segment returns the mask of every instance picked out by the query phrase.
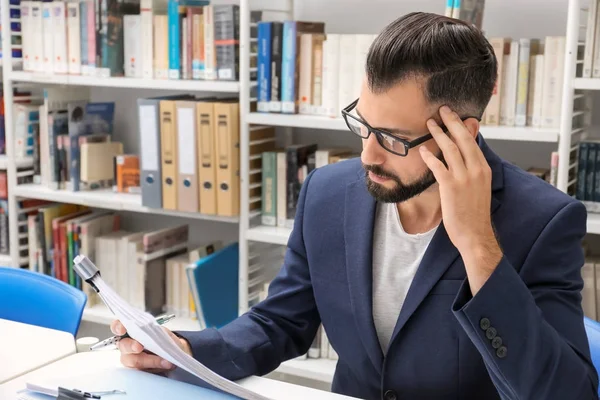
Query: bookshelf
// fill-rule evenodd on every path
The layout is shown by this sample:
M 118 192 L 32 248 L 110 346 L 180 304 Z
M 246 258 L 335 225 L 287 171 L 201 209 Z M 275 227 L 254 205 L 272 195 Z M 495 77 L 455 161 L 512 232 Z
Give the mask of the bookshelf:
M 18 168 L 30 167 L 33 163 L 33 159 L 30 157 L 28 157 L 23 159 L 17 160 L 15 162 L 15 166 Z M 0 155 L 0 170 L 6 170 L 8 167 L 9 163 L 8 156 L 6 155 Z

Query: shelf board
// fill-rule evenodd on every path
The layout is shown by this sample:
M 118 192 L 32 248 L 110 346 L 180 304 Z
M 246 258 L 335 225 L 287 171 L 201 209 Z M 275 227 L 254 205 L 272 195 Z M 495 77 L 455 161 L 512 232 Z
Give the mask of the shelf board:
M 592 213 L 588 213 L 587 222 L 587 232 L 593 234 L 600 234 L 600 214 Z
M 12 260 L 10 256 L 11 255 L 0 254 L 0 266 L 6 266 L 11 267 L 12 265 Z
M 309 115 L 269 113 L 260 113 L 257 112 L 248 114 L 245 122 L 254 124 L 301 128 L 316 129 L 338 130 L 347 131 L 348 129 L 343 119 Z M 530 127 L 500 126 L 482 125 L 480 129 L 485 139 L 490 140 L 506 140 L 517 141 L 546 142 L 557 143 L 559 135 L 558 130 L 541 129 Z
M 239 217 L 223 217 L 214 215 L 149 208 L 141 205 L 141 195 L 137 194 L 116 193 L 110 189 L 106 189 L 74 192 L 65 190 L 54 190 L 38 184 L 23 184 L 15 187 L 13 191 L 16 196 L 65 203 L 75 204 L 104 209 L 144 213 L 214 221 L 232 223 L 239 223 Z
M 108 309 L 104 304 L 99 304 L 91 307 L 84 308 L 82 319 L 84 321 L 96 323 L 104 325 L 110 325 L 115 318 L 113 314 Z M 182 318 L 176 317 L 164 325 L 171 330 L 200 330 L 200 325 L 198 321 L 190 318 Z
M 281 364 L 279 368 L 276 371 L 280 373 L 288 374 L 303 378 L 315 380 L 328 383 L 332 382 L 337 362 L 336 360 L 324 359 L 316 358 L 318 359 L 310 359 L 312 358 L 302 359 L 298 358 L 298 359 L 289 360 Z
M 276 244 L 283 245 L 287 245 L 288 240 L 292 230 L 288 228 L 277 227 L 267 226 L 262 225 L 248 229 L 246 236 L 247 240 L 257 241 L 258 242 Z
M 17 168 L 24 168 L 33 166 L 33 157 L 25 157 L 27 158 L 18 159 L 15 163 Z M 0 170 L 6 170 L 8 167 L 8 157 L 6 154 L 2 154 L 1 156 L 0 154 Z
M 132 88 L 144 89 L 175 90 L 201 92 L 211 92 L 238 93 L 240 89 L 239 81 L 215 81 L 193 80 L 143 79 L 139 78 L 117 77 L 101 78 L 92 76 L 72 75 L 61 75 L 47 74 L 39 72 L 14 71 L 10 73 L 10 81 L 19 82 L 37 83 L 59 85 L 69 85 L 99 87 Z
M 596 78 L 574 78 L 573 81 L 573 89 L 594 90 L 600 90 L 600 79 Z

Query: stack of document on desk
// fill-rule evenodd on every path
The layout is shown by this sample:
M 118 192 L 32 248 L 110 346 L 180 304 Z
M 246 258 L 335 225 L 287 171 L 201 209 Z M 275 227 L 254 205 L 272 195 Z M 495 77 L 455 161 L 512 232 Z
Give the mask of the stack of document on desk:
M 129 335 L 143 345 L 145 349 L 165 359 L 215 388 L 247 400 L 270 400 L 265 397 L 247 389 L 217 374 L 199 362 L 180 348 L 155 320 L 152 315 L 134 308 L 126 302 L 109 286 L 103 281 L 99 274 L 95 274 L 88 283 L 95 285 L 98 291 L 98 295 L 125 327 Z M 80 255 L 73 261 L 76 266 L 81 262 Z M 75 267 L 76 271 L 81 274 L 79 268 Z

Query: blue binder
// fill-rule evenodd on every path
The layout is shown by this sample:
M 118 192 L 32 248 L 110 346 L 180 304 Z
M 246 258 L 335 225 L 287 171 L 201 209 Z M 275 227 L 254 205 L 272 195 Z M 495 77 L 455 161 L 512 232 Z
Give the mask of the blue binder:
M 106 369 L 99 372 L 83 374 L 78 376 L 66 376 L 50 380 L 42 380 L 45 386 L 54 385 L 70 389 L 76 389 L 88 392 L 96 392 L 115 389 L 124 390 L 127 394 L 110 395 L 100 397 L 109 400 L 138 400 L 161 399 L 193 400 L 197 399 L 210 400 L 236 400 L 240 398 L 221 391 L 209 389 L 207 384 L 203 387 L 188 383 L 183 380 L 171 379 L 150 373 L 133 369 L 119 368 L 117 369 Z M 56 399 L 54 397 L 25 390 L 21 392 L 27 400 L 43 400 Z
M 239 277 L 238 267 L 239 263 L 239 246 L 237 242 L 221 249 L 201 259 L 187 268 L 187 273 L 196 306 L 197 318 L 204 327 L 220 328 L 238 317 Z

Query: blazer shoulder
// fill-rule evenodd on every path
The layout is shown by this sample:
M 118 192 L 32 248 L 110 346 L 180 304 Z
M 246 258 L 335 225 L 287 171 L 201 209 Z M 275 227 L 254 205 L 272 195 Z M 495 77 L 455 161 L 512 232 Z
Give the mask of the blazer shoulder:
M 548 214 L 552 217 L 565 207 L 570 206 L 585 210 L 585 206 L 578 200 L 568 195 L 544 180 L 503 160 L 504 178 L 504 197 L 516 207 L 523 209 L 536 210 L 536 213 Z
M 337 191 L 346 187 L 350 183 L 364 178 L 364 174 L 360 158 L 354 158 L 323 166 L 314 171 L 309 184 L 309 189 L 312 193 L 314 189 L 318 189 L 319 192 L 324 191 Z

